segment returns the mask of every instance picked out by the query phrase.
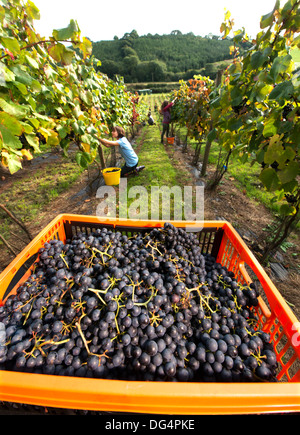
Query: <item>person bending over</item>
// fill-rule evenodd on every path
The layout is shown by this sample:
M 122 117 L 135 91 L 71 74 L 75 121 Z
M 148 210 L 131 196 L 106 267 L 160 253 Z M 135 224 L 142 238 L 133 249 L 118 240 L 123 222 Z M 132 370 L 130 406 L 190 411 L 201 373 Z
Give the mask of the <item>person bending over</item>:
M 169 127 L 171 120 L 171 107 L 173 106 L 177 99 L 177 96 L 173 101 L 169 102 L 168 100 L 165 100 L 162 104 L 160 112 L 163 116 L 162 124 L 161 143 L 163 143 L 163 140 L 165 133 L 167 138 L 168 136 L 169 138 Z
M 112 131 L 112 137 L 118 139 L 114 141 L 110 141 L 105 139 L 99 138 L 99 140 L 105 147 L 119 146 L 119 150 L 121 155 L 124 159 L 125 163 L 121 170 L 121 177 L 124 177 L 128 173 L 132 171 L 137 168 L 138 162 L 138 157 L 127 138 L 125 136 L 125 132 L 123 128 L 118 126 L 115 126 Z

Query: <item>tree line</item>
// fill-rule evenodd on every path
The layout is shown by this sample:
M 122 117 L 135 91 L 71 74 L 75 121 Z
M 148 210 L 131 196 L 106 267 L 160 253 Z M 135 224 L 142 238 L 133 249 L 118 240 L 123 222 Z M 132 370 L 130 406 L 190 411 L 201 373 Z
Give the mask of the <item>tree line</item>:
M 117 75 L 123 76 L 126 83 L 143 82 L 173 82 L 181 79 L 188 80 L 196 74 L 203 74 L 215 79 L 218 69 L 224 69 L 232 57 L 230 53 L 230 46 L 232 46 L 232 38 L 221 39 L 219 36 L 211 35 L 204 37 L 196 36 L 192 33 L 184 34 L 176 30 L 167 35 L 150 34 L 141 36 L 134 30 L 130 33 L 125 33 L 121 39 L 115 36 L 114 40 L 93 42 L 93 55 L 101 61 L 100 71 L 112 78 Z

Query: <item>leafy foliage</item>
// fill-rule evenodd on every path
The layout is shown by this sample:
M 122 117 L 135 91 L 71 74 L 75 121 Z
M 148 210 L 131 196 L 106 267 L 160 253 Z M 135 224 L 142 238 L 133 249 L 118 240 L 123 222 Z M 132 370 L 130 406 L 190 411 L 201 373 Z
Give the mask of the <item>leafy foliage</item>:
M 290 230 L 300 219 L 300 191 L 299 178 L 300 172 L 299 149 L 300 126 L 299 122 L 300 108 L 300 76 L 295 67 L 291 54 L 292 49 L 300 46 L 300 37 L 297 33 L 300 27 L 299 0 L 288 0 L 282 8 L 277 0 L 273 10 L 261 18 L 260 26 L 262 30 L 257 34 L 256 39 L 251 41 L 252 45 L 244 46 L 244 53 L 240 54 L 240 43 L 249 41 L 244 29 L 233 32 L 231 52 L 234 56 L 233 63 L 225 70 L 220 86 L 211 86 L 209 96 L 198 92 L 188 103 L 186 97 L 190 90 L 188 83 L 182 83 L 179 91 L 174 93 L 179 97 L 175 111 L 180 123 L 188 126 L 190 132 L 197 139 L 197 133 L 209 132 L 207 136 L 206 157 L 209 150 L 211 141 L 216 139 L 227 153 L 227 167 L 230 156 L 238 156 L 242 164 L 248 161 L 261 164 L 260 180 L 267 190 L 274 193 L 274 201 L 280 204 L 281 220 L 272 240 L 266 248 L 263 259 L 287 237 Z M 230 12 L 225 13 L 225 22 L 220 26 L 225 38 L 233 31 L 233 21 L 230 17 Z M 223 171 L 216 181 L 220 181 Z
M 137 125 L 141 125 L 141 123 L 145 122 L 147 118 L 148 108 L 145 102 L 141 100 L 137 92 L 134 96 L 133 94 L 131 98 L 132 108 L 132 115 L 130 119 L 130 124 L 131 134 L 133 138 L 135 134 L 134 127 Z
M 222 86 L 216 91 L 216 95 L 211 104 L 211 114 L 218 139 L 226 148 L 232 148 L 234 152 L 239 154 L 242 162 L 249 160 L 260 163 L 263 167 L 259 178 L 269 191 L 274 191 L 277 200 L 283 200 L 286 193 L 292 194 L 297 200 L 294 204 L 283 202 L 281 209 L 283 215 L 295 214 L 299 212 L 300 193 L 299 188 L 299 134 L 300 96 L 299 75 L 293 74 L 294 64 L 290 52 L 293 47 L 299 45 L 300 38 L 294 34 L 299 28 L 299 0 L 289 0 L 281 9 L 277 0 L 273 11 L 261 18 L 261 30 L 253 41 L 253 45 L 240 57 L 237 50 L 233 64 L 227 69 Z M 235 45 L 245 36 L 244 31 L 236 31 L 233 40 Z M 229 17 L 224 27 L 231 30 L 231 23 Z
M 79 149 L 76 158 L 79 165 L 85 169 L 95 158 L 99 144 L 97 137 L 110 129 L 115 122 L 123 126 L 129 125 L 132 112 L 131 95 L 127 93 L 122 78 L 112 82 L 105 75 L 96 72 L 97 62 L 91 55 L 92 49 L 92 42 L 81 35 L 77 22 L 72 19 L 66 28 L 54 30 L 51 37 L 47 40 L 34 31 L 34 20 L 39 19 L 39 11 L 32 1 L 17 0 L 13 2 L 4 0 L 0 9 L 0 24 L 1 28 L 0 49 L 2 53 L 0 57 L 0 144 L 1 163 L 13 173 L 21 168 L 24 156 L 30 159 L 33 153 L 40 151 L 40 139 L 50 145 L 60 145 L 66 154 L 71 142 L 75 142 Z
M 231 50 L 235 55 L 233 62 L 225 71 L 220 87 L 213 87 L 210 83 L 209 92 L 191 94 L 190 82 L 182 82 L 180 90 L 175 93 L 179 98 L 175 111 L 180 122 L 185 123 L 188 127 L 193 126 L 200 132 L 207 131 L 207 126 L 211 122 L 211 129 L 209 139 L 216 139 L 228 151 L 239 156 L 242 164 L 248 160 L 262 164 L 260 179 L 268 191 L 274 191 L 274 200 L 282 202 L 281 215 L 299 215 L 300 198 L 299 173 L 300 100 L 299 73 L 294 75 L 294 64 L 290 52 L 293 47 L 299 46 L 300 37 L 295 35 L 299 27 L 299 0 L 289 0 L 281 9 L 277 0 L 273 11 L 261 18 L 261 30 L 252 44 L 241 56 L 239 52 L 239 44 L 243 41 L 249 42 L 244 29 L 233 32 L 233 45 Z M 221 28 L 226 38 L 232 30 L 233 22 L 228 11 Z
M 172 122 L 176 121 L 180 124 L 187 127 L 189 136 L 195 139 L 199 139 L 204 135 L 208 133 L 211 119 L 209 110 L 210 94 L 213 89 L 214 83 L 209 77 L 195 76 L 194 78 L 186 82 L 182 81 L 179 90 L 173 93 L 178 100 L 172 110 Z

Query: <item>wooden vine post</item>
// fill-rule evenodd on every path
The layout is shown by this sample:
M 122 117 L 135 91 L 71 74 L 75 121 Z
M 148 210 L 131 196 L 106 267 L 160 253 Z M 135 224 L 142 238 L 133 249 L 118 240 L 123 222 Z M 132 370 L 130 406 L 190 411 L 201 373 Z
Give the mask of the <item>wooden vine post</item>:
M 105 160 L 102 146 L 101 145 L 100 143 L 98 146 L 98 153 L 99 155 L 101 168 L 102 170 L 106 168 Z

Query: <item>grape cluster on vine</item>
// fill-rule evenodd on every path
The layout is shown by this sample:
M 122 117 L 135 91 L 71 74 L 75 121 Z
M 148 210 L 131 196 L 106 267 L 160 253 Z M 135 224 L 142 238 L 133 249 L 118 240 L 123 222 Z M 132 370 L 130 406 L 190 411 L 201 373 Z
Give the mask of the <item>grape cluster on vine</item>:
M 98 229 L 89 235 L 81 233 L 64 243 L 55 239 L 48 242 L 39 250 L 39 259 L 32 274 L 26 282 L 19 286 L 15 295 L 10 295 L 0 309 L 1 340 L 0 347 L 0 369 L 69 376 L 152 381 L 276 381 L 276 356 L 268 334 L 257 328 L 258 323 L 253 307 L 258 305 L 257 292 L 253 284 L 249 286 L 239 284 L 232 273 L 220 264 L 209 254 L 202 254 L 196 234 L 175 227 L 166 222 L 163 228 L 156 228 L 146 233 L 137 233 L 131 237 L 106 228 Z

